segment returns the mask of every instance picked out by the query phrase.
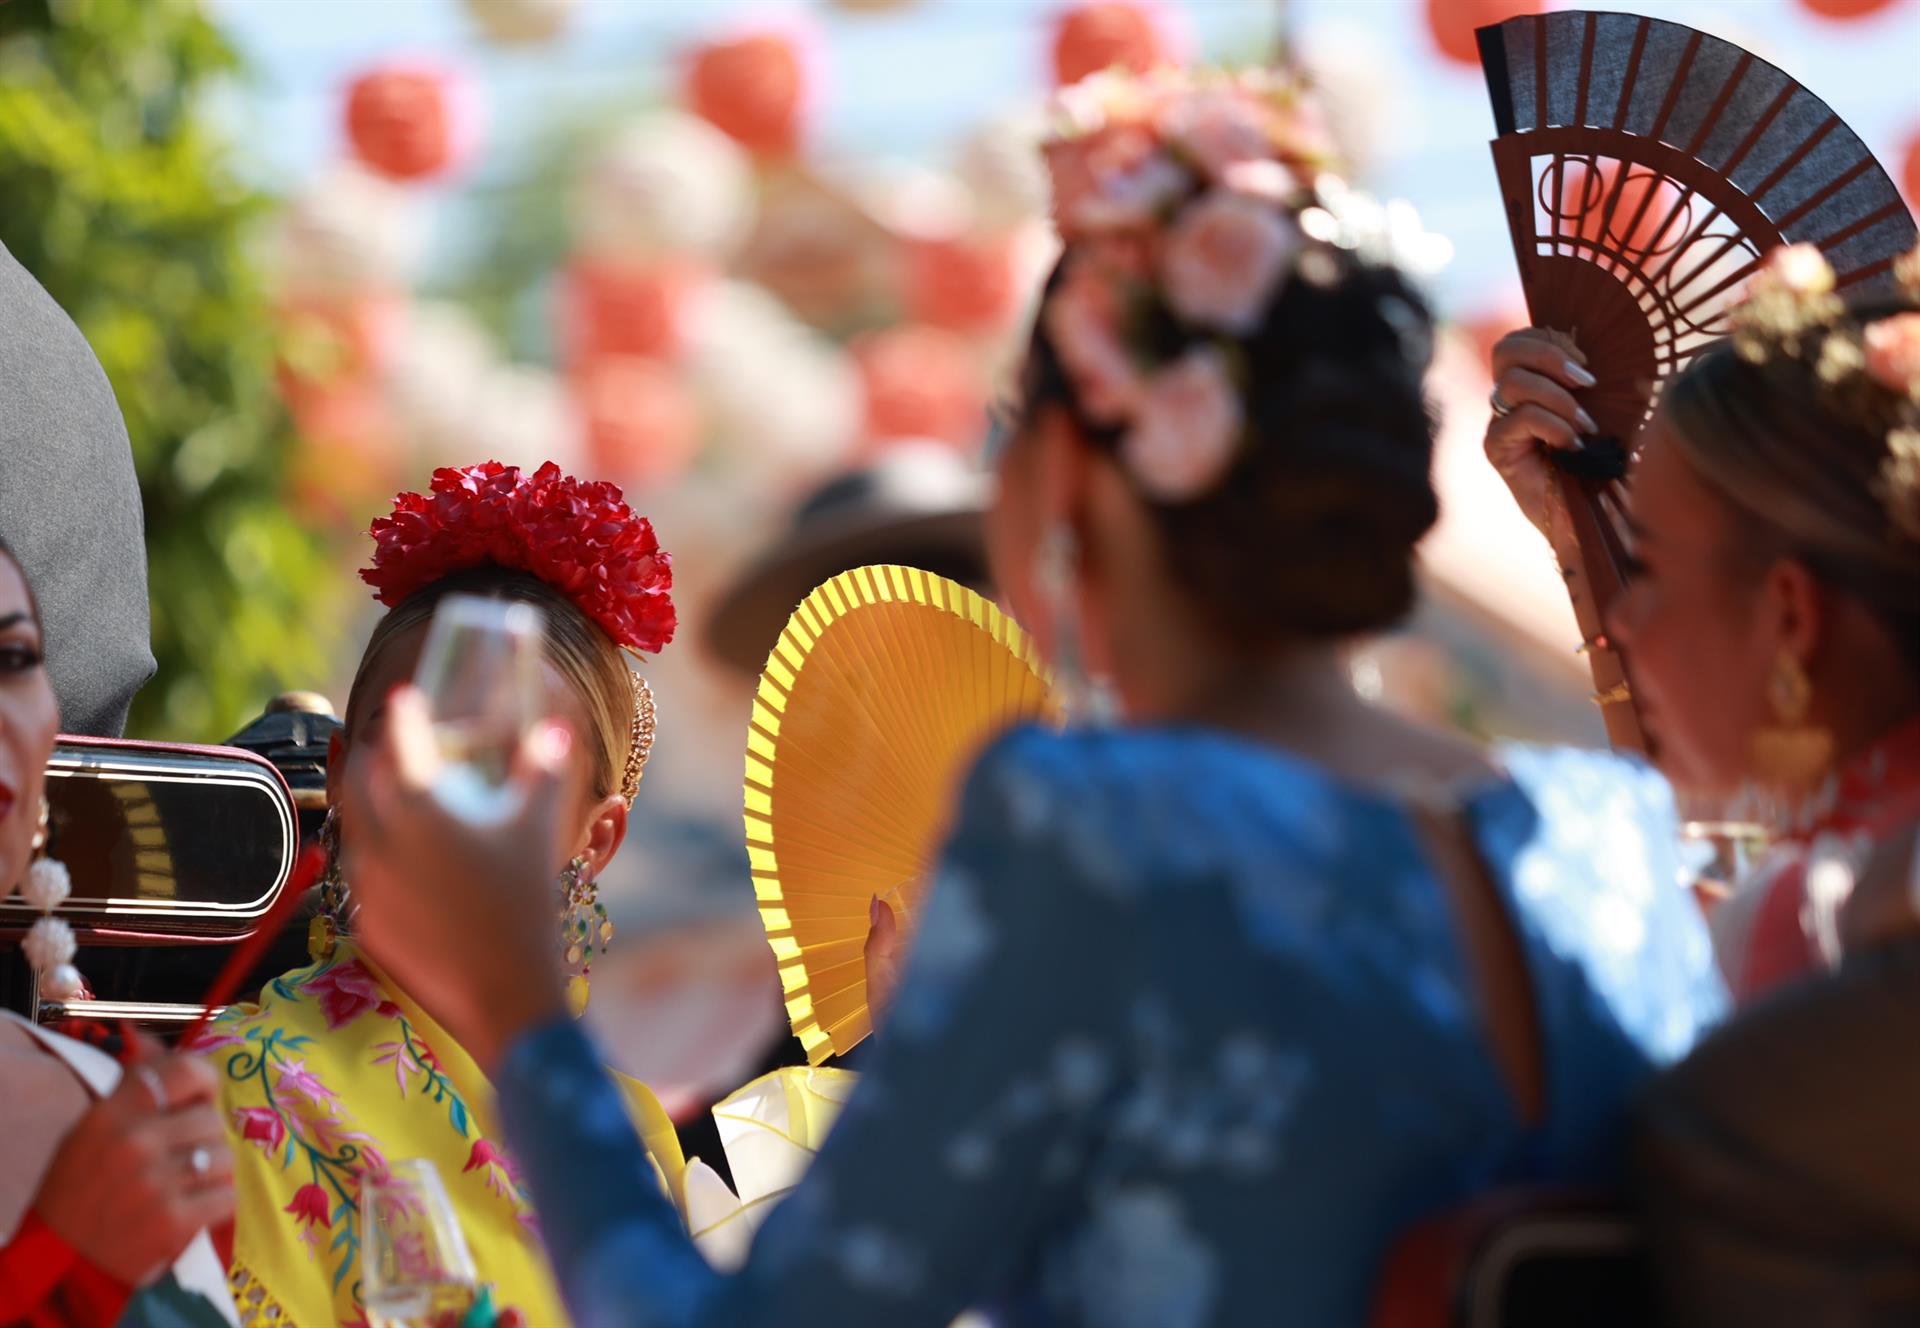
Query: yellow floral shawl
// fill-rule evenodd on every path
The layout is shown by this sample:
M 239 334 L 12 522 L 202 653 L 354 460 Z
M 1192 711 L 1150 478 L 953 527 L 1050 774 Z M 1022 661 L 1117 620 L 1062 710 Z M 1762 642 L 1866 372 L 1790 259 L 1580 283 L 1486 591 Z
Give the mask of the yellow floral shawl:
M 537 1240 L 534 1215 L 501 1139 L 491 1087 L 464 1050 L 365 956 L 343 940 L 327 958 L 268 983 L 257 1005 L 233 1007 L 197 1045 L 221 1073 L 221 1107 L 235 1152 L 237 1207 L 231 1280 L 244 1325 L 297 1325 L 301 1328 L 361 1324 L 359 1176 L 395 1158 L 430 1159 L 443 1179 L 482 1278 L 492 1285 L 496 1305 L 519 1308 L 530 1325 L 560 1325 L 566 1321 Z M 616 1074 L 666 1189 L 681 1202 L 683 1164 L 671 1122 L 646 1087 Z

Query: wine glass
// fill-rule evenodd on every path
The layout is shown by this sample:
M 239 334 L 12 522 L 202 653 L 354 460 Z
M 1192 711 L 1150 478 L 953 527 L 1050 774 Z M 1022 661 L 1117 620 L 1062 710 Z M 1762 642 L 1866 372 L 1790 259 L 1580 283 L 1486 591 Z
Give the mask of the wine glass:
M 425 1158 L 393 1160 L 384 1172 L 364 1178 L 362 1193 L 362 1296 L 371 1328 L 432 1328 L 458 1324 L 480 1295 L 479 1279 L 461 1229 L 435 1166 Z
M 439 603 L 416 670 L 415 683 L 426 696 L 443 764 L 433 792 L 450 812 L 474 824 L 494 823 L 512 816 L 522 793 L 511 777 L 514 760 L 527 729 L 541 717 L 542 690 L 540 668 L 543 615 L 534 605 L 474 596 L 449 595 Z

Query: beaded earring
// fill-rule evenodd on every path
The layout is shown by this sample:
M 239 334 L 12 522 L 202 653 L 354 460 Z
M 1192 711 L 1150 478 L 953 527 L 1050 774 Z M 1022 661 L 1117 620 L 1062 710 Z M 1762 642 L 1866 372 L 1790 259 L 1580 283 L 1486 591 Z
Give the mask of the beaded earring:
M 614 926 L 598 896 L 597 882 L 590 873 L 587 859 L 576 855 L 562 871 L 557 882 L 561 901 L 560 918 L 562 943 L 567 964 L 579 970 L 568 980 L 568 1000 L 577 1015 L 586 1008 L 592 964 L 596 955 L 604 955 L 614 935 Z

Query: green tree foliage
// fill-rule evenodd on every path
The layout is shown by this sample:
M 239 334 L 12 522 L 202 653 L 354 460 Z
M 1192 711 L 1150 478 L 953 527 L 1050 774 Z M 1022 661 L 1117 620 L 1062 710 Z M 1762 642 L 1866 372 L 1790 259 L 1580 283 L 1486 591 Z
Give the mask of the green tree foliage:
M 209 112 L 209 100 L 238 76 L 236 57 L 196 0 L 8 0 L 0 15 L 0 239 L 75 319 L 104 365 L 125 416 L 145 505 L 157 676 L 134 703 L 131 733 L 179 740 L 220 738 L 250 718 L 281 685 L 320 677 L 323 633 L 334 622 L 342 588 L 319 543 L 286 506 L 285 474 L 295 437 L 274 390 L 272 324 L 254 254 L 266 200 L 242 182 Z

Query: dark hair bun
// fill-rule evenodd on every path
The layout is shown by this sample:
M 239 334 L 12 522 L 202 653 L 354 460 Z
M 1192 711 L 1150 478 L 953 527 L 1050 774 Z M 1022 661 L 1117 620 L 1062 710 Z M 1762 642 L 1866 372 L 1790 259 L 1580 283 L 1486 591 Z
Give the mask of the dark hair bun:
M 1322 273 L 1291 275 L 1258 331 L 1237 343 L 1244 361 L 1248 434 L 1240 456 L 1219 488 L 1191 503 L 1153 505 L 1170 551 L 1193 595 L 1227 640 L 1255 649 L 1292 639 L 1343 637 L 1387 629 L 1405 617 L 1415 602 L 1414 546 L 1438 517 L 1431 475 L 1434 428 L 1422 385 L 1432 348 L 1432 318 L 1422 297 L 1399 272 L 1341 258 Z M 1042 331 L 1036 331 L 1027 405 L 1064 404 L 1096 445 L 1117 447 L 1119 431 L 1089 427 Z M 1167 316 L 1149 332 L 1156 358 L 1172 359 L 1191 337 Z

